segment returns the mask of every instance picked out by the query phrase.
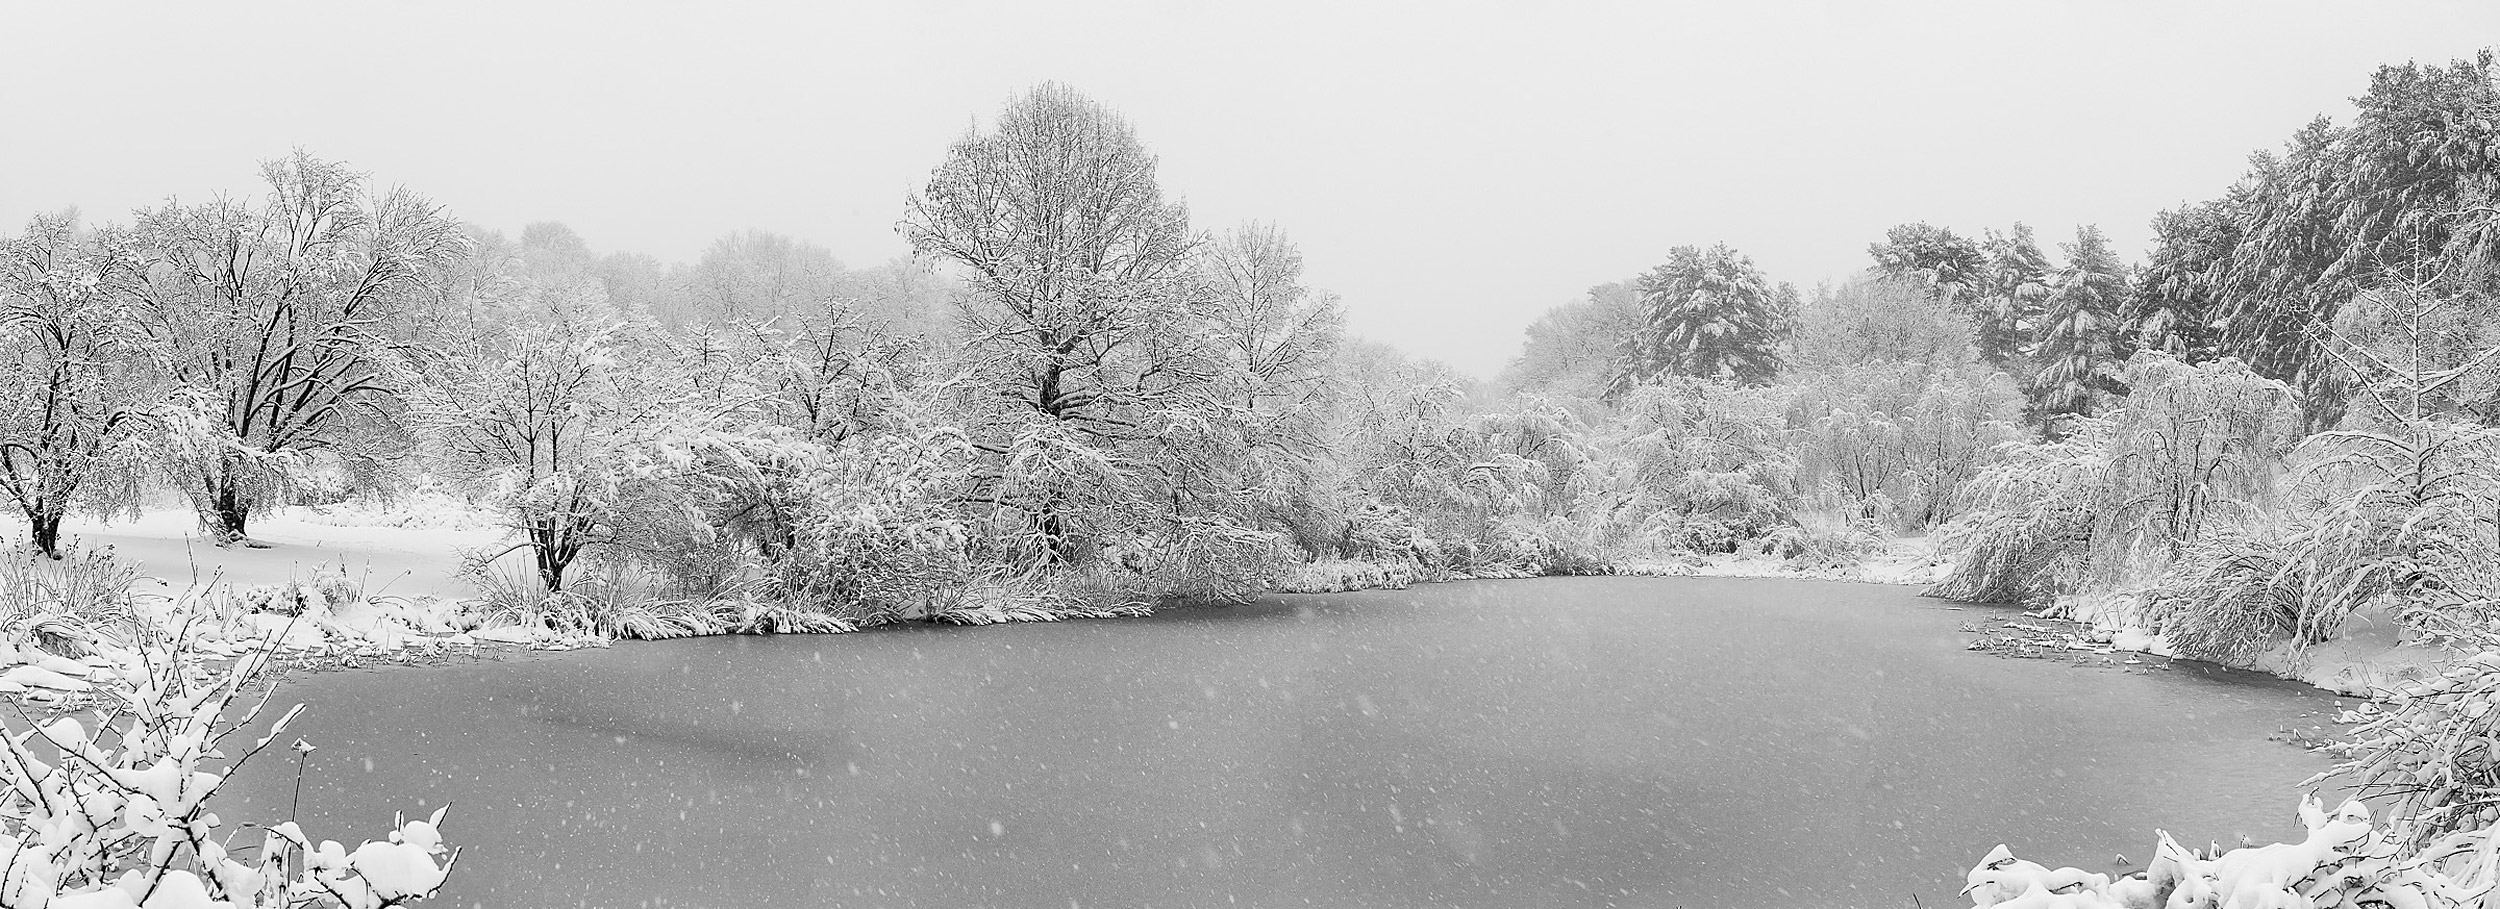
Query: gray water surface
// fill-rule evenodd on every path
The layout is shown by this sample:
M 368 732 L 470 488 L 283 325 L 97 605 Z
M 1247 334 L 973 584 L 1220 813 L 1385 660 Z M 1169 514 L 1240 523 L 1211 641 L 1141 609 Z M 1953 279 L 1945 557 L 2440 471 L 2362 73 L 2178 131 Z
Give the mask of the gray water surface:
M 294 731 L 315 744 L 300 808 L 310 834 L 349 841 L 385 830 L 393 812 L 453 804 L 444 830 L 465 852 L 440 905 L 506 907 L 1911 906 L 1956 907 L 1961 873 L 1998 841 L 2040 861 L 2105 870 L 2118 852 L 2142 860 L 2157 825 L 2190 843 L 2291 837 L 2294 784 L 2326 763 L 2266 735 L 2331 713 L 2326 697 L 2299 686 L 2206 670 L 2122 671 L 1973 654 L 1955 626 L 2005 611 L 1916 598 L 1908 588 L 1770 580 L 1586 578 L 1455 584 L 1165 612 L 1150 619 L 671 642 L 444 667 L 329 673 L 284 686 L 279 697 L 313 704 Z M 283 818 L 294 790 L 292 766 L 274 759 L 228 785 L 226 818 Z

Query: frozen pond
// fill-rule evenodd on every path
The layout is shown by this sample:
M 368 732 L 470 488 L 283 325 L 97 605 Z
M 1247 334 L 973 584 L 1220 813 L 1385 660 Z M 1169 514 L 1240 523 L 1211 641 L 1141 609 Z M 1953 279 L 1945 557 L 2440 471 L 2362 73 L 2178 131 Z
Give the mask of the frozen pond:
M 1640 906 L 1958 906 L 1959 874 L 2000 840 L 2035 860 L 2101 870 L 2121 851 L 2140 862 L 2158 825 L 2187 843 L 2291 836 L 2292 785 L 2326 762 L 2265 737 L 2330 713 L 2325 697 L 2295 686 L 2190 670 L 2130 672 L 1972 654 L 1955 626 L 2004 611 L 1915 598 L 1909 588 L 1762 580 L 1591 578 L 1457 584 L 1168 612 L 1155 618 L 977 629 L 919 628 L 844 636 L 704 639 L 446 667 L 334 673 L 287 686 L 280 698 L 314 702 L 296 731 L 315 744 L 302 812 L 316 838 L 380 834 L 393 812 L 453 803 L 445 831 L 466 851 L 440 905 L 801 907 Z M 227 818 L 284 817 L 293 768 L 280 757 L 231 784 Z

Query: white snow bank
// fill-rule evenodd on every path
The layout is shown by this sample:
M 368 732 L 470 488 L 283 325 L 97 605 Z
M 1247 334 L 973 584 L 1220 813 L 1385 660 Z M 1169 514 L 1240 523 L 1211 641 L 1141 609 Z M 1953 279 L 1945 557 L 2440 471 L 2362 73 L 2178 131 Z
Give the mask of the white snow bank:
M 2228 909 L 2291 909 L 2295 907 L 2378 905 L 2434 908 L 2478 905 L 2494 860 L 2488 830 L 2455 834 L 2416 852 L 2401 838 L 2373 824 L 2363 803 L 2350 799 L 2330 814 L 2316 797 L 2303 797 L 2298 812 L 2307 833 L 2301 841 L 2198 854 L 2158 830 L 2152 859 L 2142 871 L 2117 877 L 2069 867 L 2054 869 L 2017 858 L 2001 844 L 1967 873 L 1965 893 L 1975 906 L 1999 909 L 2154 909 L 2158 907 L 2224 907 Z

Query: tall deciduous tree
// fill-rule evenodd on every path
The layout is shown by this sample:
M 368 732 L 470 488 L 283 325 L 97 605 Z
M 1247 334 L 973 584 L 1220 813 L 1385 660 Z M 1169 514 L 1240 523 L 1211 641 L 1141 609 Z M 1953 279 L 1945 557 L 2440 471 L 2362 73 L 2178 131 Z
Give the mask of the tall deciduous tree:
M 1552 308 L 1528 326 L 1522 351 L 1504 371 L 1502 385 L 1515 393 L 1578 398 L 1597 398 L 1606 390 L 1622 340 L 1641 322 L 1635 282 L 1626 280 L 1592 287 L 1583 299 Z
M 846 271 L 830 250 L 777 234 L 751 230 L 733 233 L 715 241 L 695 264 L 673 274 L 668 302 L 654 314 L 667 326 L 682 332 L 737 322 L 760 323 L 781 317 L 819 313 L 840 295 Z
M 168 417 L 168 472 L 197 509 L 204 533 L 224 543 L 243 540 L 255 509 L 281 503 L 292 474 L 317 453 L 341 454 L 360 420 L 386 417 L 401 383 L 402 363 L 440 269 L 466 252 L 466 236 L 437 207 L 405 189 L 368 195 L 361 176 L 343 165 L 300 154 L 262 166 L 271 192 L 259 206 L 224 198 L 201 206 L 172 204 L 141 214 L 136 233 L 146 261 L 136 314 L 179 392 Z
M 1819 287 L 1802 305 L 1792 350 L 1796 366 L 1827 371 L 1878 363 L 1905 363 L 1928 367 L 1957 368 L 1973 360 L 1974 334 L 1970 319 L 1926 283 L 1876 274 L 1861 274 L 1840 285 Z
M 1123 564 L 1153 564 L 1194 576 L 1233 575 L 1232 555 L 1257 548 L 1264 538 L 1244 527 L 1250 491 L 1239 458 L 1246 445 L 1241 408 L 1214 395 L 1224 367 L 1192 264 L 1194 238 L 1184 206 L 1164 198 L 1155 177 L 1156 162 L 1117 114 L 1063 85 L 1044 84 L 1014 99 L 991 129 L 958 140 L 909 207 L 900 229 L 918 253 L 960 265 L 970 292 L 961 313 L 963 341 L 984 395 L 971 402 L 973 443 L 991 459 L 982 500 L 1017 530 L 1009 542 L 1042 565 L 1068 564 L 1109 547 L 1122 550 Z
M 1283 415 L 1312 411 L 1328 391 L 1329 368 L 1343 331 L 1343 313 L 1335 296 L 1303 285 L 1303 255 L 1288 236 L 1273 225 L 1252 223 L 1229 230 L 1201 248 L 1197 269 L 1212 306 L 1208 312 L 1231 368 L 1225 371 L 1229 395 L 1260 415 Z
M 500 274 L 497 281 L 479 289 L 492 315 L 428 365 L 426 379 L 411 389 L 415 423 L 427 435 L 436 468 L 447 476 L 488 486 L 492 503 L 531 554 L 537 579 L 549 594 L 564 591 L 567 571 L 585 550 L 613 541 L 617 501 L 636 447 L 681 422 L 663 377 L 672 370 L 636 370 L 623 323 L 615 319 L 597 282 L 587 278 L 543 280 Z
M 0 487 L 29 522 L 32 546 L 43 555 L 59 559 L 60 528 L 65 516 L 82 498 L 92 504 L 112 501 L 99 495 L 98 482 L 126 491 L 132 478 L 128 444 L 154 389 L 153 372 L 130 313 L 137 260 L 118 235 L 83 233 L 70 214 L 35 217 L 21 236 L 0 241 Z
M 1300 533 L 1307 523 L 1293 517 L 1318 481 L 1318 462 L 1326 453 L 1325 427 L 1340 389 L 1334 367 L 1343 335 L 1343 315 L 1336 296 L 1304 285 L 1302 252 L 1279 227 L 1251 222 L 1226 232 L 1200 247 L 1196 269 L 1208 305 L 1206 337 L 1215 344 L 1222 361 L 1211 390 L 1246 430 L 1242 481 L 1257 491 L 1263 522 Z
M 1643 276 L 1637 284 L 1643 321 L 1626 339 L 1619 353 L 1619 367 L 1611 390 L 1617 393 L 1671 374 L 1752 384 L 1769 382 L 1781 368 L 1779 346 L 1791 334 L 1797 298 L 1792 286 L 1772 286 L 1749 258 L 1722 243 L 1705 250 L 1690 245 L 1673 249 L 1668 261 Z
M 2078 229 L 2075 241 L 2061 246 L 2066 262 L 2050 295 L 2038 345 L 2039 372 L 2032 379 L 2031 390 L 2035 415 L 2046 421 L 2063 414 L 2091 415 L 2102 410 L 2106 397 L 2126 391 L 2118 376 L 2128 353 L 2120 337 L 2118 315 L 2128 293 L 2126 268 L 2100 230 L 2088 224 Z

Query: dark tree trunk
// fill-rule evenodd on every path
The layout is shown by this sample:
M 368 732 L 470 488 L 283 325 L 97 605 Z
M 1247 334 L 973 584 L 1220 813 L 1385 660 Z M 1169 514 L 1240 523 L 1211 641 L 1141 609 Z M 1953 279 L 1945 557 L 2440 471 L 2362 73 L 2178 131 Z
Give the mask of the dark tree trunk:
M 562 592 L 565 572 L 580 549 L 579 534 L 574 528 L 547 518 L 530 529 L 529 536 L 537 573 L 546 591 L 552 594 Z
M 247 527 L 252 505 L 242 497 L 231 482 L 216 483 L 199 517 L 202 532 L 218 545 L 225 546 L 247 542 Z
M 47 558 L 58 560 L 63 557 L 59 549 L 60 527 L 63 517 L 58 511 L 43 510 L 29 515 L 32 534 L 32 544 L 36 550 Z

